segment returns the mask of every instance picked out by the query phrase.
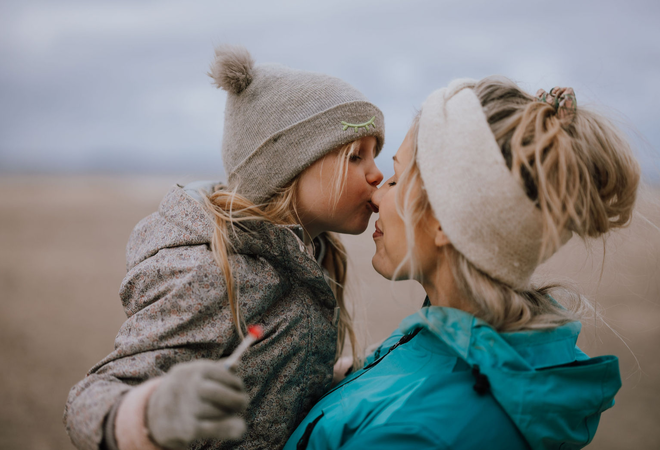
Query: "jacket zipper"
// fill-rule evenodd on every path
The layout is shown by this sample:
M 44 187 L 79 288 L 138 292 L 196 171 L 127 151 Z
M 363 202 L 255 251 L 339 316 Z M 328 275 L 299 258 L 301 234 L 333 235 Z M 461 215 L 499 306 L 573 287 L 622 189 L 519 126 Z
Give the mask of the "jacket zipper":
M 304 450 L 307 448 L 310 437 L 313 430 L 316 425 L 324 415 L 323 411 L 318 417 L 308 424 L 303 435 L 297 444 L 296 450 Z
M 339 388 L 347 385 L 351 383 L 355 380 L 359 378 L 378 364 L 387 356 L 394 350 L 401 345 L 406 343 L 413 339 L 422 329 L 421 327 L 417 328 L 410 333 L 402 336 L 400 340 L 388 349 L 387 353 L 386 353 L 362 369 L 363 371 L 362 373 L 346 383 L 336 387 L 332 389 L 323 395 L 319 400 L 319 401 L 325 397 Z

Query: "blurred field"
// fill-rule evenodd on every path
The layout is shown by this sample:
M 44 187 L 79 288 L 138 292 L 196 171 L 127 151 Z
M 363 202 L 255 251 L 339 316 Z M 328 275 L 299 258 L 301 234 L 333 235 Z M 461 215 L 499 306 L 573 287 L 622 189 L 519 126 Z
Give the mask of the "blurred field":
M 124 251 L 126 240 L 137 221 L 156 209 L 161 197 L 172 183 L 191 181 L 181 177 L 142 178 L 98 177 L 25 177 L 3 176 L 0 180 L 0 449 L 73 449 L 60 420 L 69 388 L 84 376 L 89 368 L 113 349 L 113 339 L 124 318 L 117 292 L 124 273 Z M 543 279 L 574 281 L 583 293 L 592 298 L 620 338 L 604 326 L 586 322 L 580 344 L 589 354 L 618 354 L 624 383 L 615 407 L 603 415 L 597 437 L 588 449 L 660 449 L 660 283 L 660 190 L 649 190 L 643 194 L 638 215 L 629 229 L 611 236 L 607 243 L 605 263 L 601 279 L 602 242 L 591 243 L 591 257 L 580 242 L 572 241 L 540 270 Z M 370 262 L 374 247 L 370 229 L 362 236 L 345 238 L 351 260 L 349 292 L 355 302 L 358 327 L 365 331 L 365 342 L 373 342 L 386 336 L 405 317 L 421 305 L 424 293 L 413 282 L 391 284 L 373 272 Z

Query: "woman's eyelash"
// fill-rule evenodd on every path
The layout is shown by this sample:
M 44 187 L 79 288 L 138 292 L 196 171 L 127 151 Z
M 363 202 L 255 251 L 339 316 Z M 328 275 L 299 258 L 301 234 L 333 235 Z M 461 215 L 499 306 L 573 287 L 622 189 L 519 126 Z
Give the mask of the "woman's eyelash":
M 396 181 L 392 181 L 388 183 L 387 182 L 388 186 L 392 186 L 396 185 Z
M 355 161 L 363 159 L 360 156 L 356 155 L 351 155 L 350 157 L 350 161 Z

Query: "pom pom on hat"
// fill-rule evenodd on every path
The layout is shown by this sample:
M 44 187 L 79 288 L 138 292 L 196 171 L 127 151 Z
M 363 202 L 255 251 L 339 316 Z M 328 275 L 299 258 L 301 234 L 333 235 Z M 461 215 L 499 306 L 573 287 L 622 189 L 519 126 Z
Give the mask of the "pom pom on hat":
M 280 189 L 314 162 L 338 147 L 367 136 L 376 136 L 379 151 L 384 141 L 384 120 L 382 112 L 354 87 L 338 78 L 322 74 L 293 69 L 277 64 L 255 64 L 248 51 L 243 46 L 222 46 L 215 49 L 215 57 L 209 71 L 214 85 L 228 92 L 226 97 L 222 144 L 222 159 L 227 178 L 227 188 L 238 193 L 255 204 L 265 203 Z
M 249 52 L 244 47 L 240 46 L 223 45 L 216 48 L 215 53 L 216 57 L 211 66 L 211 70 L 209 74 L 217 87 L 234 94 L 239 94 L 249 86 L 253 78 L 253 71 L 254 61 Z

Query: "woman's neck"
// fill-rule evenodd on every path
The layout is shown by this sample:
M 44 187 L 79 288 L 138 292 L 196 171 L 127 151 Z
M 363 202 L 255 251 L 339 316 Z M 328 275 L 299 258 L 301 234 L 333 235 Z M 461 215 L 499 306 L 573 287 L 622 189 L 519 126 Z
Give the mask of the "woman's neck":
M 437 306 L 450 307 L 468 312 L 472 312 L 472 308 L 470 304 L 457 287 L 451 270 L 447 264 L 441 264 L 434 272 L 433 276 L 424 279 L 421 283 L 427 295 L 432 306 Z

